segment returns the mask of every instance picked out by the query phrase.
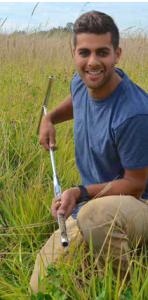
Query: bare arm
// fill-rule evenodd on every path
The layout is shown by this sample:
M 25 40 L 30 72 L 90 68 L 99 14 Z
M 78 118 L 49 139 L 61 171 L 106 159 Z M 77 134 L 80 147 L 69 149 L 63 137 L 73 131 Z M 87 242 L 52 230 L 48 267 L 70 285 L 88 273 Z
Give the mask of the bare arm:
M 126 170 L 125 168 L 125 173 L 123 179 L 116 180 L 111 182 L 110 187 L 105 193 L 105 196 L 114 195 L 129 195 L 133 196 L 137 199 L 141 197 L 144 191 L 146 184 L 148 170 L 147 166 L 146 168 L 134 170 Z M 86 186 L 90 199 L 97 197 L 100 193 L 107 185 L 109 183 L 103 183 L 101 184 L 96 184 L 88 186 Z
M 40 128 L 39 135 L 39 143 L 47 150 L 49 150 L 49 146 L 50 147 L 54 149 L 56 148 L 55 131 L 54 126 L 52 125 L 59 123 L 69 120 L 73 119 L 73 108 L 71 95 L 68 95 L 61 103 L 50 111 L 44 116 L 43 116 Z
M 73 108 L 71 95 L 68 95 L 60 104 L 47 113 L 47 115 L 43 118 L 50 122 L 54 125 L 54 124 L 61 123 L 61 122 L 73 119 Z
M 137 199 L 141 197 L 145 189 L 147 177 L 148 169 L 146 166 L 146 168 L 134 170 L 125 170 L 125 173 L 123 179 L 116 180 L 111 182 L 111 187 L 101 196 L 118 195 L 129 195 L 133 196 Z M 56 212 L 58 208 L 59 213 L 63 213 L 67 218 L 71 214 L 74 206 L 75 206 L 76 202 L 80 195 L 80 190 L 78 187 L 74 187 L 67 190 L 62 193 L 61 198 L 58 199 L 53 199 L 52 208 L 51 206 L 52 211 L 52 215 L 56 218 Z M 101 184 L 97 184 L 85 186 L 88 192 L 89 196 L 90 199 L 99 197 L 101 192 L 109 183 L 103 183 Z M 57 203 L 59 199 L 61 199 L 62 203 L 60 207 Z

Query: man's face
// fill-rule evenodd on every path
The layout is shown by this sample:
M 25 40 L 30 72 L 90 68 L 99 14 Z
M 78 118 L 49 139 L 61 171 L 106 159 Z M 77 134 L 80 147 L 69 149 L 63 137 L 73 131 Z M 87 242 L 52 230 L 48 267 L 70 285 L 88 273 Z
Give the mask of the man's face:
M 73 54 L 78 72 L 85 85 L 90 89 L 96 90 L 105 89 L 108 85 L 112 84 L 112 79 L 115 75 L 114 67 L 118 62 L 122 50 L 118 47 L 115 51 L 111 41 L 111 33 L 101 34 L 97 34 L 81 33 L 76 35 L 76 39 L 77 43 L 75 48 L 73 48 Z

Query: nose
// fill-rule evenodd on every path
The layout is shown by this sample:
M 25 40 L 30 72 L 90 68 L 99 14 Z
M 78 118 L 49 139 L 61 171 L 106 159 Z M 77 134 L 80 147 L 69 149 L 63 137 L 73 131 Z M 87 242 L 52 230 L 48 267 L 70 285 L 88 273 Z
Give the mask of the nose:
M 91 54 L 89 57 L 88 62 L 88 66 L 92 66 L 90 67 L 95 66 L 96 66 L 100 65 L 100 63 L 99 59 L 96 54 Z

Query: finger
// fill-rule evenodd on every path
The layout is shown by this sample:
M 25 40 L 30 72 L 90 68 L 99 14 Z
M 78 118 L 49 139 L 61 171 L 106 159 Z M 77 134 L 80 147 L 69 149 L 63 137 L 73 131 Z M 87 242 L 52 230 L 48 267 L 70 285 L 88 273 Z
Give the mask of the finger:
M 59 213 L 61 214 L 65 214 L 68 208 L 69 204 L 68 202 L 62 201 L 60 206 Z
M 52 202 L 51 209 L 52 216 L 55 218 L 57 218 L 57 211 L 61 205 L 61 197 L 57 196 L 59 197 L 54 198 Z
M 53 209 L 58 206 L 58 208 L 60 204 L 61 206 L 61 199 L 59 196 L 58 198 L 54 198 L 52 202 L 51 209 Z
M 57 146 L 56 146 L 52 144 L 48 147 L 53 150 L 57 150 L 58 149 Z
M 53 217 L 57 219 L 57 211 L 61 204 L 60 203 L 59 201 L 58 204 L 57 202 L 53 208 L 52 206 L 51 212 Z
M 65 214 L 65 218 L 67 219 L 72 213 L 74 207 L 71 203 L 71 206 L 70 204 Z
M 52 199 L 52 204 L 53 204 L 61 200 L 61 196 L 58 195 Z
M 39 138 L 39 142 L 41 146 L 42 145 L 46 150 L 49 150 L 49 140 L 47 139 Z
M 66 204 L 62 202 L 61 205 L 60 207 L 59 205 L 58 213 L 64 215 L 65 215 L 66 219 L 70 216 L 73 210 L 74 204 L 72 203 L 66 203 Z
M 55 134 L 50 134 L 49 139 L 50 142 L 49 143 L 50 148 L 52 149 L 56 149 L 56 143 Z

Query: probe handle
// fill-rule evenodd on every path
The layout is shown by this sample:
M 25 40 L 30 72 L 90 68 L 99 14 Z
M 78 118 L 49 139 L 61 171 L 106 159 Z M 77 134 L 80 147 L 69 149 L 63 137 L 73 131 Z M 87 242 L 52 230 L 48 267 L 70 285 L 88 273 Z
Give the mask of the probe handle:
M 67 235 L 66 224 L 65 215 L 61 214 L 60 214 L 57 212 L 58 221 L 60 234 L 61 242 L 63 247 L 67 247 L 68 245 L 68 239 Z

